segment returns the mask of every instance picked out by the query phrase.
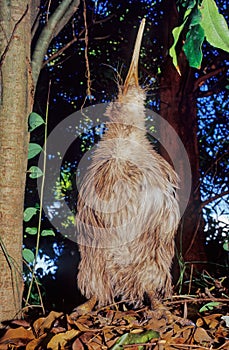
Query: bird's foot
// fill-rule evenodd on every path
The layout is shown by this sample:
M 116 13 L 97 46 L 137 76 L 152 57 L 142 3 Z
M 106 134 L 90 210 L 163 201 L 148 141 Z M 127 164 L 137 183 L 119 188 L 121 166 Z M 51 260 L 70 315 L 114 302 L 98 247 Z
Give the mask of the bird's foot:
M 151 300 L 151 308 L 154 313 L 154 314 L 157 319 L 162 319 L 163 317 L 166 321 L 166 324 L 172 324 L 177 323 L 181 325 L 182 326 L 194 325 L 194 323 L 190 320 L 186 318 L 181 317 L 174 314 L 169 310 L 167 306 L 164 305 L 161 301 L 157 300 Z

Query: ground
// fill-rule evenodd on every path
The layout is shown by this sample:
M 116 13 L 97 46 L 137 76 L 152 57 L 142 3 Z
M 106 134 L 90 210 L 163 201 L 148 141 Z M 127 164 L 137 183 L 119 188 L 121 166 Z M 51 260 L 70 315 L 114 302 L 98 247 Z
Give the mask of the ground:
M 80 350 L 148 350 L 199 349 L 224 350 L 229 349 L 229 298 L 226 290 L 220 285 L 216 294 L 216 288 L 213 292 L 206 288 L 204 293 L 199 291 L 194 295 L 175 295 L 170 299 L 156 304 L 153 310 L 148 307 L 133 310 L 124 303 L 115 304 L 108 307 L 97 309 L 93 299 L 77 308 L 69 315 L 62 312 L 51 311 L 48 315 L 36 318 L 35 321 L 31 321 L 31 311 L 25 310 L 23 319 L 6 322 L 0 334 L 0 350 L 18 349 L 23 350 L 42 350 L 46 349 L 57 350 L 67 349 Z

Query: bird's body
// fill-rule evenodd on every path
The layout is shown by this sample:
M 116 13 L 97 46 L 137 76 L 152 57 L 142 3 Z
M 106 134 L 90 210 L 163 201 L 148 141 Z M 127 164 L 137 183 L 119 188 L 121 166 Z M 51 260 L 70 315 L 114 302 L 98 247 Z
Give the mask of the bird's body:
M 107 129 L 94 154 L 91 165 L 80 189 L 77 208 L 76 223 L 81 258 L 78 277 L 78 285 L 82 293 L 88 298 L 95 297 L 100 305 L 113 303 L 116 297 L 140 306 L 146 293 L 151 300 L 169 295 L 171 291 L 171 282 L 170 269 L 174 253 L 174 237 L 179 221 L 179 209 L 175 191 L 178 181 L 178 177 L 172 168 L 152 147 L 146 136 L 144 107 L 145 93 L 138 85 L 136 81 L 136 64 L 129 73 L 123 88 L 119 93 L 117 101 L 110 104 L 106 113 L 110 120 L 107 124 Z

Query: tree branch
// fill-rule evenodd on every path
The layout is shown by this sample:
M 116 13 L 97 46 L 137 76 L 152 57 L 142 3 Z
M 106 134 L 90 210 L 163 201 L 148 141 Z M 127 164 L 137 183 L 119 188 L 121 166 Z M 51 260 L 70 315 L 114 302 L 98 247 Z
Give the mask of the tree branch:
M 74 0 L 76 1 L 72 1 L 72 3 L 64 14 L 64 15 L 56 24 L 55 30 L 53 34 L 53 37 L 57 36 L 58 34 L 62 29 L 69 21 L 73 15 L 77 10 L 79 6 L 80 2 L 80 0 Z
M 33 79 L 34 87 L 36 87 L 37 82 L 40 72 L 42 68 L 43 62 L 44 57 L 48 49 L 50 43 L 55 36 L 59 33 L 76 11 L 79 5 L 80 0 L 63 0 L 52 15 L 50 17 L 48 22 L 43 29 L 37 41 L 36 46 L 33 53 L 32 60 L 32 65 Z
M 214 160 L 210 165 L 206 171 L 204 173 L 202 177 L 203 178 L 208 174 L 213 167 L 214 166 L 224 157 L 228 154 L 226 153 L 225 153 L 221 155 L 215 159 Z M 194 191 L 194 193 L 198 193 L 197 192 L 199 189 L 201 184 L 201 180 L 200 180 L 198 185 L 196 187 Z
M 43 62 L 42 67 L 42 68 L 54 59 L 58 57 L 60 55 L 73 44 L 78 41 L 82 40 L 86 40 L 84 38 L 80 39 L 81 35 L 83 35 L 85 31 L 85 27 L 79 34 L 78 37 L 75 37 L 59 50 L 56 52 L 45 61 Z M 100 24 L 107 21 L 113 17 L 115 15 L 111 15 L 103 19 L 98 21 L 92 22 L 89 26 L 88 24 L 88 29 L 95 25 Z M 99 37 L 94 37 L 93 40 L 103 40 L 111 36 L 109 35 L 105 35 L 107 36 Z
M 226 191 L 225 191 L 221 193 L 217 194 L 213 197 L 210 198 L 201 203 L 201 208 L 202 208 L 218 199 L 228 194 L 229 194 L 229 190 L 228 190 Z
M 30 2 L 31 12 L 31 37 L 33 38 L 36 31 L 38 27 L 39 23 L 39 19 L 41 14 L 40 5 L 40 0 L 34 0 Z
M 80 39 L 77 37 L 75 37 L 64 46 L 62 48 L 56 52 L 45 61 L 43 62 L 42 67 L 42 68 L 60 55 L 68 48 L 74 43 Z M 84 33 L 85 29 L 84 29 L 80 32 L 79 37 Z
M 215 76 L 224 71 L 226 71 L 226 67 L 221 67 L 217 69 L 212 71 L 207 74 L 204 75 L 200 77 L 196 80 L 194 86 L 194 91 L 193 89 L 194 93 L 204 81 L 205 83 L 205 81 L 213 76 Z

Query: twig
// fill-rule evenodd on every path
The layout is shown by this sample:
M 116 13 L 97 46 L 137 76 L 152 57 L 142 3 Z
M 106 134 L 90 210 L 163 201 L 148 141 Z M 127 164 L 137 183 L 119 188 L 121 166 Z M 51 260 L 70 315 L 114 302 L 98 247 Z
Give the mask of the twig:
M 203 176 L 204 177 L 206 176 L 213 166 L 219 162 L 225 155 L 226 157 L 226 154 L 222 154 L 222 155 L 215 159 L 214 162 L 213 161 L 207 170 L 206 170 Z M 199 181 L 199 183 L 196 187 L 194 191 L 194 193 L 198 193 L 196 192 L 198 191 L 201 184 L 201 181 Z
M 87 85 L 87 89 L 86 93 L 90 100 L 91 100 L 91 81 L 90 68 L 88 56 L 88 34 L 87 17 L 87 13 L 86 2 L 87 1 L 83 0 L 84 8 L 83 14 L 84 18 L 85 34 L 85 52 L 86 70 Z
M 208 199 L 201 203 L 201 208 L 202 208 L 209 204 L 217 199 L 218 199 L 228 194 L 229 194 L 229 190 L 228 190 L 226 191 L 225 191 L 221 193 L 215 195 L 215 196 Z
M 46 19 L 46 23 L 48 23 L 49 16 L 49 12 L 51 4 L 51 1 L 53 0 L 49 0 L 47 8 Z
M 224 348 L 227 349 L 224 347 L 229 345 L 229 340 L 227 341 L 226 342 L 226 343 L 222 345 L 218 348 L 215 350 L 219 350 Z
M 45 314 L 45 310 L 43 302 L 41 293 L 38 281 L 35 275 L 34 276 L 34 282 L 35 282 L 39 297 L 40 303 L 39 307 L 43 308 L 42 309 L 43 314 Z M 32 274 L 33 274 L 33 270 L 25 260 L 23 258 L 23 262 L 27 267 Z M 27 307 L 32 307 L 30 306 L 32 305 L 28 305 L 27 304 L 25 308 L 23 308 L 22 307 L 21 312 Z
M 212 301 L 213 299 L 213 298 L 187 298 L 182 300 L 168 301 L 164 302 L 164 304 L 169 305 L 173 304 L 188 303 L 198 303 Z M 214 297 L 214 301 L 219 302 L 225 303 L 229 303 L 229 298 L 215 298 Z
M 75 37 L 59 50 L 42 63 L 42 68 L 54 59 L 60 55 L 72 45 L 76 42 L 82 40 L 86 40 L 80 38 L 84 33 L 85 32 L 85 28 L 79 33 L 78 37 Z M 102 23 L 109 20 L 109 19 L 113 17 L 113 15 L 111 15 L 102 20 L 94 22 L 89 25 L 87 25 L 88 29 L 95 25 Z M 97 37 L 93 39 L 95 40 L 100 40 L 108 38 L 111 35 L 109 35 L 102 37 Z
M 132 344 L 122 345 L 122 346 L 125 350 L 126 348 L 128 349 L 134 347 L 134 348 L 138 347 L 139 348 L 141 346 L 146 346 L 157 345 L 157 344 L 156 342 L 152 343 L 146 342 L 148 343 L 138 343 Z M 159 346 L 159 350 L 163 350 L 164 348 L 165 347 L 161 348 Z
M 201 348 L 201 350 L 205 349 L 208 350 L 209 350 L 209 347 L 205 347 L 201 345 L 202 346 L 195 344 L 183 344 L 173 343 L 169 343 L 170 349 L 173 345 L 174 348 L 179 348 L 183 349 L 186 348 L 184 349 L 188 348 L 188 349 L 192 348 L 194 349 Z
M 199 87 L 202 82 L 206 82 L 205 81 L 213 76 L 217 75 L 222 72 L 226 70 L 226 67 L 221 67 L 217 69 L 208 73 L 205 75 L 198 78 L 195 82 L 194 89 L 193 91 L 195 92 Z
M 188 293 L 189 295 L 191 292 L 192 281 L 193 273 L 193 266 L 195 265 L 191 264 L 190 280 L 189 284 Z
M 76 38 L 74 38 L 63 47 L 55 53 L 42 63 L 42 68 L 43 68 L 49 63 L 64 52 L 64 51 L 74 43 L 79 40 L 79 39 L 75 37 Z

